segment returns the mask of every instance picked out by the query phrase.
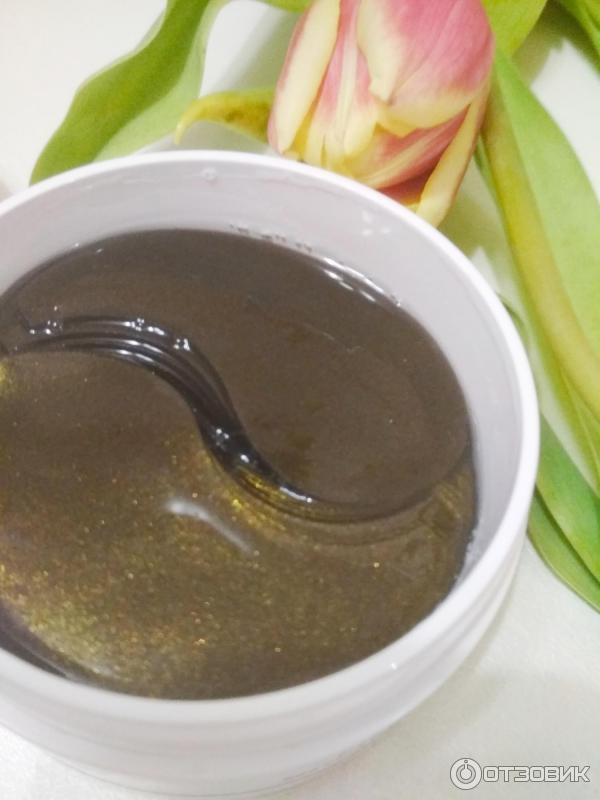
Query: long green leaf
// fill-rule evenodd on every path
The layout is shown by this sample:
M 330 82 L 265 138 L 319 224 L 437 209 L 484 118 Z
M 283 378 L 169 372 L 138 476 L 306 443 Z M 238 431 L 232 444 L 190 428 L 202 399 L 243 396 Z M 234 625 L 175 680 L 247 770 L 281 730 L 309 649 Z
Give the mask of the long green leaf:
M 564 134 L 507 61 L 500 59 L 497 74 L 504 105 L 510 119 L 521 162 L 547 238 L 566 291 L 585 334 L 598 350 L 600 342 L 600 205 L 590 181 Z
M 592 187 L 565 137 L 523 81 L 509 59 L 498 53 L 489 107 L 482 134 L 485 172 L 491 179 L 496 201 L 500 208 L 517 270 L 516 284 L 519 288 L 534 366 L 544 371 L 543 382 L 550 385 L 575 438 L 593 466 L 596 487 L 600 473 L 600 283 L 600 206 Z M 533 512 L 531 528 L 537 548 L 555 571 L 597 608 L 600 572 L 600 501 L 593 487 L 583 477 L 552 430 L 544 422 L 538 484 L 539 496 Z
M 162 19 L 138 49 L 90 79 L 78 91 L 64 121 L 48 143 L 33 170 L 32 182 L 97 159 L 130 153 L 168 134 L 192 99 L 197 95 L 201 79 L 208 34 L 216 15 L 227 0 L 169 0 Z
M 552 511 L 552 515 L 564 535 L 596 580 L 600 581 L 600 499 L 585 480 L 546 421 L 542 419 L 541 451 L 537 486 L 546 506 Z
M 483 140 L 497 198 L 500 204 L 508 237 L 527 298 L 568 382 L 595 417 L 600 420 L 600 304 L 594 300 L 600 297 L 600 207 L 591 185 L 565 137 L 522 80 L 508 59 L 498 52 L 493 86 L 483 131 Z
M 537 479 L 538 495 L 552 512 L 554 523 L 559 526 L 562 535 L 579 556 L 595 579 L 600 581 L 600 499 L 596 490 L 583 475 L 544 416 L 541 416 L 541 449 Z M 519 313 L 505 301 L 505 305 L 538 370 L 542 370 L 552 389 L 555 399 L 562 408 L 566 423 L 570 426 L 570 442 L 573 438 L 582 440 L 578 453 L 588 457 L 582 462 L 595 467 L 593 459 L 596 453 L 586 451 L 590 436 L 600 442 L 600 433 L 587 431 L 585 425 L 593 419 L 589 413 L 587 419 L 582 419 L 579 413 L 582 409 L 577 397 L 569 389 L 562 377 L 560 369 L 550 350 L 541 337 L 541 331 L 532 329 L 531 318 L 524 319 L 523 313 Z
M 311 0 L 260 0 L 265 4 L 291 12 L 303 12 L 310 4 Z
M 539 496 L 536 495 L 533 500 L 529 521 L 529 535 L 536 549 L 562 581 L 600 613 L 600 584 L 588 570 L 576 552 L 563 535 L 560 528 Z
M 495 34 L 498 45 L 506 52 L 513 53 L 523 42 L 535 25 L 546 4 L 546 0 L 483 0 L 491 24 Z
M 86 81 L 78 91 L 64 121 L 49 141 L 34 167 L 31 180 L 35 182 L 52 175 L 92 161 L 131 153 L 171 133 L 182 115 L 197 95 L 201 82 L 208 37 L 216 15 L 228 0 L 168 0 L 164 14 L 135 51 Z M 311 0 L 262 0 L 268 5 L 288 11 L 299 12 L 307 7 Z
M 559 4 L 563 6 L 579 23 L 588 36 L 600 56 L 600 0 L 558 0 Z

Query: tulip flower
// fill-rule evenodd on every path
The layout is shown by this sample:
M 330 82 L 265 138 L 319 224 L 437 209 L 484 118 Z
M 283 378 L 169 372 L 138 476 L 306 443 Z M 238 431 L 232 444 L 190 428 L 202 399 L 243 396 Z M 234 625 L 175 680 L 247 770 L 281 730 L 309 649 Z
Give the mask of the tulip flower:
M 269 142 L 279 153 L 350 176 L 403 202 L 432 223 L 437 225 L 450 207 L 474 149 L 487 98 L 494 45 L 489 24 L 480 0 L 314 0 L 296 27 L 277 87 L 269 127 Z

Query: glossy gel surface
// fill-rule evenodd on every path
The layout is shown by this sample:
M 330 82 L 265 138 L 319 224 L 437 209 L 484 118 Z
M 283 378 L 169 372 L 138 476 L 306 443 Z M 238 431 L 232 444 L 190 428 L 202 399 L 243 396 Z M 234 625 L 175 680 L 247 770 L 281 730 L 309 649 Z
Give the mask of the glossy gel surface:
M 194 231 L 154 231 L 126 235 L 73 250 L 27 276 L 0 300 L 0 623 L 5 647 L 70 678 L 139 695 L 176 698 L 213 698 L 246 695 L 301 683 L 344 667 L 380 649 L 414 626 L 447 594 L 462 565 L 475 515 L 475 483 L 468 416 L 461 390 L 441 351 L 421 327 L 375 288 L 334 264 L 263 241 L 222 233 Z M 343 523 L 315 518 L 249 492 L 217 458 L 189 403 L 175 388 L 151 370 L 94 352 L 26 351 L 18 343 L 25 330 L 83 316 L 114 317 L 175 332 L 179 345 L 199 348 L 222 379 L 248 440 L 280 477 L 307 493 L 340 504 L 367 504 L 387 513 Z

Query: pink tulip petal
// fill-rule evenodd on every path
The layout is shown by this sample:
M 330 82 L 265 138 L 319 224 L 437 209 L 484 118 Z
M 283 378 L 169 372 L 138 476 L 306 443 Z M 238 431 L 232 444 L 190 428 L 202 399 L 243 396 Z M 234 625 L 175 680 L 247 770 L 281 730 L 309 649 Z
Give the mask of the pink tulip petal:
M 347 160 L 367 146 L 373 134 L 378 119 L 378 104 L 369 91 L 370 79 L 365 58 L 358 48 L 356 40 L 356 27 L 360 0 L 340 0 L 340 14 L 337 40 L 320 91 L 309 130 L 306 135 L 306 149 L 303 154 L 308 163 L 319 164 L 337 171 L 346 171 L 344 165 Z
M 480 0 L 430 0 L 424 3 L 413 0 L 362 0 L 357 27 L 358 44 L 366 58 L 371 79 L 371 91 L 388 109 L 383 125 L 391 131 L 404 136 L 407 127 L 422 128 L 433 127 L 455 116 L 471 102 L 489 73 L 493 56 L 493 37 Z
M 383 189 L 411 179 L 433 168 L 460 128 L 465 115 L 464 111 L 453 119 L 441 125 L 428 129 L 414 131 L 401 139 L 381 129 L 375 132 L 367 149 L 349 165 L 352 174 L 359 177 L 361 181 L 375 188 Z
M 272 147 L 281 153 L 285 153 L 291 149 L 298 131 L 311 107 L 318 92 L 336 44 L 340 9 L 340 0 L 314 0 L 302 17 L 295 29 L 291 41 L 284 66 L 277 85 L 275 99 L 269 125 L 269 141 Z
M 416 212 L 434 225 L 439 225 L 449 210 L 459 188 L 474 150 L 480 128 L 482 123 L 489 91 L 489 84 L 486 84 L 472 103 L 458 132 L 441 157 L 424 187 Z
M 418 176 L 391 187 L 383 189 L 382 193 L 395 200 L 405 206 L 416 212 L 418 208 L 420 199 L 424 188 L 433 170 L 431 169 Z

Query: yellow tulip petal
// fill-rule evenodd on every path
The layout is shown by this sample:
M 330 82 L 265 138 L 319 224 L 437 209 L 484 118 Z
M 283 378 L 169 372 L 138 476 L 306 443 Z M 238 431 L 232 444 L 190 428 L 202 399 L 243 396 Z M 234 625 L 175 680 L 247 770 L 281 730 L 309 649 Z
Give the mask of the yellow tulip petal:
M 484 114 L 490 85 L 486 84 L 472 103 L 458 132 L 441 157 L 424 187 L 417 209 L 417 213 L 434 225 L 439 225 L 448 211 L 455 197 L 473 152 Z
M 310 130 L 303 135 L 306 145 L 305 160 L 313 164 L 317 163 L 330 169 L 345 172 L 344 165 L 345 161 L 366 147 L 371 138 L 377 123 L 378 105 L 369 92 L 370 79 L 365 58 L 357 47 L 356 36 L 357 17 L 360 0 L 340 0 L 340 11 L 337 40 L 319 92 L 319 96 L 309 120 Z M 296 149 L 301 149 L 301 143 L 296 141 Z
M 218 123 L 244 134 L 262 141 L 266 141 L 267 127 L 273 100 L 273 91 L 269 89 L 256 89 L 216 93 L 202 97 L 194 101 L 186 110 L 182 116 L 176 128 L 174 136 L 175 142 L 179 144 L 188 128 L 198 121 L 206 121 Z
M 317 95 L 336 43 L 340 10 L 340 0 L 314 0 L 297 25 L 292 38 L 284 66 L 277 85 L 274 105 L 269 125 L 269 141 L 272 147 L 282 153 L 291 149 L 297 133 L 312 105 Z
M 347 114 L 343 142 L 343 147 L 345 158 L 350 159 L 356 156 L 366 149 L 371 141 L 379 121 L 380 111 L 380 103 L 370 94 L 370 78 L 365 58 L 356 47 L 356 66 L 355 89 Z

